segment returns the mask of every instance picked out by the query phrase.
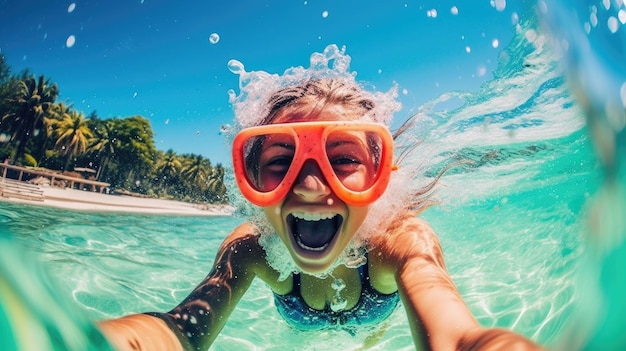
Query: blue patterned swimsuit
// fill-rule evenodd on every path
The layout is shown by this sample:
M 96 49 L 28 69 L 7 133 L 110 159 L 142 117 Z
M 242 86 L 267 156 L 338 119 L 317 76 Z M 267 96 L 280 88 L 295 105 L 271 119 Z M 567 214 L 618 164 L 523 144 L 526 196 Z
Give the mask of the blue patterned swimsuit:
M 278 310 L 288 324 L 299 330 L 317 330 L 341 327 L 352 327 L 364 325 L 375 325 L 388 318 L 397 306 L 399 299 L 399 293 L 383 294 L 377 291 L 370 285 L 367 263 L 358 268 L 360 278 L 362 286 L 361 294 L 357 303 L 353 308 L 344 311 L 334 312 L 328 306 L 323 310 L 317 310 L 308 306 L 303 299 L 300 292 L 300 274 L 293 274 L 293 288 L 291 292 L 285 295 L 274 294 L 274 300 Z

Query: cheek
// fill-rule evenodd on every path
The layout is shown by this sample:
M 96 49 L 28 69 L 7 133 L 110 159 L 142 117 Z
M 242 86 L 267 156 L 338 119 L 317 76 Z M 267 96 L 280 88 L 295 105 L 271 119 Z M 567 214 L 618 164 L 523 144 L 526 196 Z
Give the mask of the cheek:
M 281 214 L 280 207 L 278 206 L 267 206 L 263 208 L 263 212 L 275 231 L 279 233 L 283 231 L 284 226 Z
M 345 187 L 350 190 L 355 191 L 361 191 L 367 188 L 366 178 L 363 174 L 359 173 L 353 173 L 341 179 L 340 180 Z
M 280 183 L 283 180 L 284 176 L 277 176 L 276 174 L 268 172 L 262 172 L 259 178 L 259 188 L 263 191 L 270 191 L 275 189 Z
M 338 175 L 342 184 L 347 188 L 354 191 L 362 191 L 370 187 L 374 177 L 375 172 L 364 166 L 360 166 L 357 170 L 348 174 Z
M 347 239 L 351 240 L 354 235 L 363 223 L 365 220 L 369 211 L 369 206 L 355 207 L 357 206 L 351 206 L 349 210 L 349 217 L 346 224 L 346 229 Z

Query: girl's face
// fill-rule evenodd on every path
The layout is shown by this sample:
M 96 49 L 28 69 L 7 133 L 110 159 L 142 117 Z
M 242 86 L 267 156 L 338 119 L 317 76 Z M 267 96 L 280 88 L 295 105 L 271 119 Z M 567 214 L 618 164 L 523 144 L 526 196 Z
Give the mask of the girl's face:
M 324 273 L 331 267 L 347 246 L 365 219 L 370 206 L 356 206 L 347 204 L 337 197 L 329 186 L 316 161 L 306 160 L 294 184 L 284 199 L 273 205 L 264 207 L 264 213 L 287 248 L 295 262 L 306 273 Z M 362 162 L 356 167 L 346 160 L 339 159 L 339 155 L 348 152 L 355 154 L 355 147 L 351 146 L 345 152 L 341 149 L 345 143 L 339 143 L 336 150 L 338 168 L 335 172 L 338 177 L 344 177 L 342 181 L 345 185 L 351 184 L 356 188 L 362 187 L 374 176 L 375 168 L 374 163 Z M 344 107 L 335 105 L 305 115 L 286 111 L 280 114 L 274 119 L 273 123 L 351 120 L 349 113 Z M 361 138 L 359 142 L 352 140 L 349 145 L 367 145 L 364 133 L 349 136 L 352 138 Z M 272 182 L 271 171 L 269 175 L 260 174 L 260 182 Z M 261 152 L 261 158 L 266 156 L 271 158 L 272 148 Z M 327 151 L 331 160 L 331 151 Z

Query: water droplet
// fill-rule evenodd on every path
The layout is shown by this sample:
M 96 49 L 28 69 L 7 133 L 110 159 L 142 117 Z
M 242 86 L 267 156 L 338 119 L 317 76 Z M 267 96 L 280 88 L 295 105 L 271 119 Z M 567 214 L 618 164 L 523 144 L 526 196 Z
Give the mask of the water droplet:
M 611 33 L 616 33 L 619 28 L 619 23 L 617 18 L 612 16 L 608 18 L 607 24 L 608 28 Z
M 332 311 L 337 312 L 344 310 L 347 305 L 347 300 L 346 300 L 340 296 L 335 295 L 331 301 L 330 307 Z
M 345 281 L 344 280 L 340 278 L 336 278 L 331 285 L 331 286 L 334 290 L 338 292 L 342 290 L 346 287 Z
M 492 6 L 496 8 L 496 10 L 502 12 L 506 7 L 506 0 L 492 0 Z
M 487 72 L 487 68 L 485 66 L 481 65 L 477 67 L 477 75 L 480 77 L 484 76 Z
M 209 41 L 211 44 L 215 44 L 219 42 L 220 38 L 220 36 L 216 33 L 211 33 L 209 37 Z
M 621 9 L 618 13 L 618 17 L 619 21 L 623 24 L 626 24 L 626 11 L 622 10 Z
M 227 65 L 227 66 L 230 71 L 235 74 L 240 74 L 245 71 L 244 69 L 244 65 L 239 61 L 234 59 L 230 59 Z
M 66 42 L 66 46 L 69 48 L 73 47 L 75 44 L 76 39 L 74 35 L 70 35 L 67 39 Z
M 531 30 L 526 31 L 525 36 L 527 40 L 531 43 L 533 43 L 537 38 L 537 32 L 531 29 Z

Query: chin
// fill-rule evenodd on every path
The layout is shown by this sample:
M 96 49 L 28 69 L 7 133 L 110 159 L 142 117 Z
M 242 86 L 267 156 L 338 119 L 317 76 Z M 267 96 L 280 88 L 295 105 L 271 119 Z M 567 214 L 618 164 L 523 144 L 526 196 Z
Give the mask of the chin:
M 345 247 L 340 247 L 341 245 L 334 241 L 329 247 L 322 251 L 311 252 L 292 244 L 290 252 L 295 263 L 304 273 L 317 274 L 329 273 L 329 270 L 333 268 L 337 260 Z
M 310 274 L 319 274 L 330 273 L 329 271 L 333 266 L 337 258 L 327 260 L 307 261 L 302 260 L 297 257 L 292 256 L 296 264 L 301 270 L 302 272 Z

